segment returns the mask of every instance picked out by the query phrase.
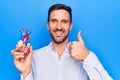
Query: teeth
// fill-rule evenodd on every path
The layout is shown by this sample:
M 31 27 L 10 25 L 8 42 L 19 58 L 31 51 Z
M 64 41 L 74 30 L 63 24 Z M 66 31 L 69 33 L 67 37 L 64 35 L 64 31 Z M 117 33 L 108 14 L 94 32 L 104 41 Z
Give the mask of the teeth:
M 61 36 L 63 32 L 64 31 L 56 31 L 57 36 Z

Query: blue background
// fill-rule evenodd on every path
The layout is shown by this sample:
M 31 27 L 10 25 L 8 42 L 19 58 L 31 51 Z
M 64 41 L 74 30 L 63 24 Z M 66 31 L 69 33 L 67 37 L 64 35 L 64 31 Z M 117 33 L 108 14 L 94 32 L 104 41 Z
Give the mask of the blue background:
M 108 72 L 114 79 L 115 80 L 120 80 L 120 0 L 50 0 L 52 1 L 46 0 L 0 0 L 0 80 L 19 80 L 19 72 L 15 67 L 13 61 L 13 57 L 10 50 L 14 49 L 16 44 L 20 37 L 20 32 L 18 31 L 22 28 L 25 28 L 30 29 L 32 32 L 30 39 L 34 50 L 44 46 L 48 44 L 51 39 L 48 31 L 46 27 L 47 13 L 48 8 L 53 4 L 56 3 L 64 3 L 70 6 L 73 10 L 73 28 L 71 32 L 69 37 L 70 41 L 77 40 L 77 34 L 79 30 L 82 30 L 82 36 L 86 45 L 89 50 L 91 50 L 96 53 L 104 67 Z

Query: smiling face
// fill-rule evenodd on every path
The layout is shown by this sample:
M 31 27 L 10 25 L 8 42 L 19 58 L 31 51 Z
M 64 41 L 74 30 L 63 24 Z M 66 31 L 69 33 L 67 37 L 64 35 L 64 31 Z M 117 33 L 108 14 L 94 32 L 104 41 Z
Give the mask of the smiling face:
M 69 32 L 72 27 L 72 23 L 70 21 L 70 16 L 68 12 L 65 10 L 62 9 L 58 10 L 53 10 L 50 14 L 50 18 L 48 23 L 47 21 L 47 25 L 51 35 L 53 41 L 57 44 L 59 44 L 65 42 L 67 39 L 68 41 L 68 36 Z

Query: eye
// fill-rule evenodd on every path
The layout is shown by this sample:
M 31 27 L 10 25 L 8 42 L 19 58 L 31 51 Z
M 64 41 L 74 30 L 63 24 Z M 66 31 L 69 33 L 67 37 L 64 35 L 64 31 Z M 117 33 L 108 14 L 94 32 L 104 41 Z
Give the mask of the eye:
M 65 24 L 69 23 L 69 20 L 62 20 L 62 23 L 66 23 Z
M 56 19 L 52 19 L 50 20 L 52 23 L 56 23 L 58 21 Z

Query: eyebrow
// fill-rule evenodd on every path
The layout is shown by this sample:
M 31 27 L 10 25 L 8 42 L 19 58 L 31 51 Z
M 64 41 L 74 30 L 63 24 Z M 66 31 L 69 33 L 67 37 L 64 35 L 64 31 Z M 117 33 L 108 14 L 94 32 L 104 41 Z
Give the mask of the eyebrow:
M 62 19 L 61 21 L 65 21 L 69 22 L 71 20 L 66 19 Z M 57 21 L 59 20 L 55 19 L 49 19 L 52 21 L 56 20 Z

